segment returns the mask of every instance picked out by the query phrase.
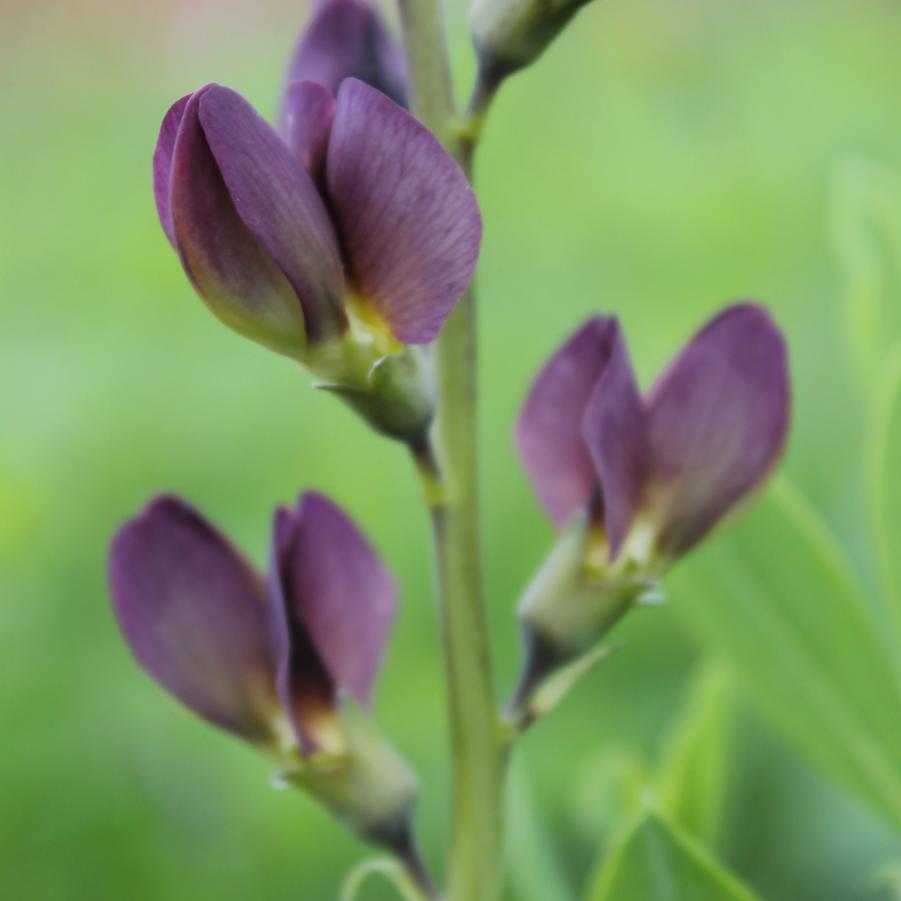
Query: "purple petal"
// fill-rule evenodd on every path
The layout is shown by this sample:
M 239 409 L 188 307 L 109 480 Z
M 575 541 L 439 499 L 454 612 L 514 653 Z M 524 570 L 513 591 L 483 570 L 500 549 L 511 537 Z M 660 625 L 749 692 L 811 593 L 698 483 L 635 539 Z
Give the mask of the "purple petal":
M 200 126 L 198 115 L 199 102 L 207 88 L 193 95 L 185 108 L 171 166 L 170 204 L 175 243 L 186 271 L 198 292 L 216 316 L 236 331 L 282 353 L 293 355 L 305 346 L 304 314 L 296 293 L 277 264 L 264 249 L 239 216 Z
M 598 473 L 585 439 L 583 424 L 592 395 L 608 363 L 612 336 L 617 329 L 615 319 L 597 316 L 585 323 L 553 354 L 533 382 L 517 424 L 515 438 L 518 453 L 540 501 L 557 527 L 562 528 L 573 514 L 588 507 L 598 485 Z
M 178 131 L 188 103 L 192 95 L 187 95 L 174 103 L 167 112 L 162 122 L 153 158 L 153 188 L 160 222 L 170 242 L 175 246 L 175 239 L 170 206 L 170 175 Z
M 610 560 L 615 559 L 628 533 L 642 496 L 647 468 L 647 427 L 644 409 L 637 387 L 627 347 L 616 319 L 609 320 L 603 339 L 603 352 L 606 362 L 592 392 L 583 421 L 583 434 L 600 481 L 605 529 L 610 548 Z
M 344 288 L 339 251 L 328 213 L 315 185 L 276 133 L 241 95 L 224 87 L 213 86 L 202 96 L 199 106 L 199 119 L 210 149 L 241 219 L 278 265 L 301 301 L 308 339 L 317 341 L 341 334 L 347 325 L 343 309 Z
M 275 516 L 267 589 L 273 657 L 277 662 L 276 686 L 283 708 L 288 716 L 303 754 L 310 755 L 320 749 L 319 738 L 323 724 L 334 718 L 336 698 L 334 681 L 326 669 L 320 654 L 315 647 L 295 605 L 291 571 L 291 562 L 300 531 L 300 520 L 296 513 L 280 507 Z
M 667 556 L 677 557 L 701 539 L 734 505 L 763 480 L 775 464 L 783 448 L 789 421 L 790 394 L 786 344 L 780 331 L 763 307 L 748 303 L 732 306 L 714 318 L 695 336 L 661 376 L 648 398 L 650 461 L 650 507 L 656 517 L 659 550 Z
M 433 341 L 474 274 L 481 238 L 481 219 L 477 201 L 463 173 L 430 132 L 386 96 L 352 78 L 341 85 L 328 151 L 327 182 L 341 236 L 358 290 L 364 300 L 371 302 L 399 341 L 416 344 Z
M 116 617 L 136 659 L 152 678 L 203 718 L 252 742 L 264 742 L 270 738 L 272 718 L 277 708 L 274 690 L 274 676 L 268 650 L 262 580 L 231 544 L 191 507 L 175 497 L 161 497 L 151 502 L 139 516 L 126 523 L 113 538 L 109 559 L 109 579 Z
M 369 0 L 324 0 L 319 5 L 295 50 L 289 65 L 286 81 L 287 86 L 299 81 L 312 81 L 320 84 L 336 95 L 342 81 L 350 77 L 357 78 L 402 104 L 406 103 L 406 83 L 404 58 L 399 46 L 389 34 L 378 12 Z M 280 120 L 284 124 L 285 105 Z
M 313 82 L 307 81 L 289 85 L 286 91 L 282 133 L 287 144 L 306 171 L 319 183 L 323 180 L 328 140 L 335 109 L 335 99 L 327 89 Z
M 301 499 L 298 509 L 300 529 L 289 564 L 294 607 L 339 689 L 349 692 L 363 705 L 368 704 L 395 612 L 396 588 L 394 581 L 363 534 L 337 506 L 320 494 L 308 492 Z

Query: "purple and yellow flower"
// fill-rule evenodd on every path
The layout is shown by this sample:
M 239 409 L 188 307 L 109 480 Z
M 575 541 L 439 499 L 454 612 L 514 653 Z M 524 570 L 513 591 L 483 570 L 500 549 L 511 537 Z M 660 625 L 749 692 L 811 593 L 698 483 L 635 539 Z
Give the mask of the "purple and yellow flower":
M 478 203 L 462 171 L 428 130 L 381 92 L 353 78 L 345 78 L 335 96 L 316 81 L 293 82 L 286 90 L 281 136 L 240 96 L 222 85 L 208 85 L 175 103 L 164 118 L 154 158 L 154 188 L 160 220 L 192 283 L 214 314 L 235 331 L 306 365 L 326 386 L 337 392 L 382 431 L 407 440 L 420 436 L 433 413 L 428 371 L 414 346 L 433 342 L 473 275 L 482 237 Z
M 645 397 L 639 393 L 623 335 L 616 318 L 596 316 L 581 326 L 547 362 L 531 387 L 516 429 L 517 449 L 543 507 L 563 535 L 522 602 L 520 618 L 545 643 L 544 653 L 567 658 L 591 645 L 631 604 L 653 588 L 664 571 L 691 549 L 757 490 L 780 459 L 789 426 L 790 394 L 786 344 L 780 331 L 764 308 L 748 302 L 729 307 L 704 326 L 669 365 Z
M 117 620 L 136 660 L 154 680 L 200 717 L 276 757 L 285 780 L 305 788 L 363 836 L 390 844 L 404 834 L 416 786 L 410 771 L 377 731 L 366 713 L 395 611 L 396 585 L 365 537 L 340 509 L 322 495 L 306 492 L 294 509 L 280 508 L 275 515 L 268 575 L 261 575 L 229 541 L 193 508 L 177 497 L 159 496 L 117 532 L 110 549 L 109 580 Z

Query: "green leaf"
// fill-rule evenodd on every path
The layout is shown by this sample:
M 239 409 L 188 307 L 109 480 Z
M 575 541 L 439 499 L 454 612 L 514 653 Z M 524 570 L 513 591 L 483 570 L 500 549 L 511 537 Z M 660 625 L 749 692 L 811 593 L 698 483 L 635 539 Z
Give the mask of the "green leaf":
M 704 665 L 694 682 L 687 703 L 677 719 L 665 745 L 657 780 L 657 790 L 661 808 L 666 811 L 672 820 L 685 828 L 710 848 L 716 848 L 720 838 L 730 745 L 732 701 L 731 676 L 728 669 L 718 663 Z
M 885 638 L 839 546 L 806 504 L 784 481 L 777 481 L 757 506 L 753 514 L 726 535 L 715 538 L 670 579 L 675 603 L 721 655 L 730 660 L 743 687 L 797 749 L 894 825 L 901 828 L 901 693 Z
M 901 176 L 889 169 L 870 162 L 857 160 L 846 163 L 836 177 L 832 201 L 832 227 L 833 243 L 844 280 L 844 315 L 853 358 L 866 385 L 878 382 L 883 363 L 901 330 L 901 190 Z
M 720 865 L 698 844 L 656 812 L 647 812 L 625 836 L 619 845 L 610 852 L 588 896 L 588 901 L 751 901 L 755 897 Z
M 884 594 L 890 618 L 894 626 L 895 658 L 901 666 L 901 655 L 898 651 L 901 644 L 901 465 L 901 353 L 900 349 L 891 358 L 885 369 L 876 413 L 869 481 L 872 524 L 874 543 L 882 579 Z

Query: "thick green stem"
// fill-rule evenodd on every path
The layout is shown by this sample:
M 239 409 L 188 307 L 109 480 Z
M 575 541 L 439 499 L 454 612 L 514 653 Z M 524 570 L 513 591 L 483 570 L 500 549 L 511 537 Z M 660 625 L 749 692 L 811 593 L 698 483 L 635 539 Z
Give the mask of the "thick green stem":
M 500 896 L 502 859 L 502 735 L 497 712 L 482 588 L 478 493 L 475 293 L 471 288 L 458 304 L 436 345 L 436 362 L 439 404 L 434 439 L 438 492 L 430 492 L 438 575 L 439 603 L 452 749 L 453 785 L 453 833 L 448 879 L 448 901 L 495 901 Z M 460 132 L 458 113 L 454 105 L 441 0 L 399 0 L 415 112 L 468 171 L 472 150 Z

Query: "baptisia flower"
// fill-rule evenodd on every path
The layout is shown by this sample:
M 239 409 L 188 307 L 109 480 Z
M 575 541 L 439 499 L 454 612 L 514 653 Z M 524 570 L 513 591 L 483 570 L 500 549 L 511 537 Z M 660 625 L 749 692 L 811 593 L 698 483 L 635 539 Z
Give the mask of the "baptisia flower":
M 294 509 L 279 508 L 275 513 L 268 573 L 262 576 L 223 535 L 185 502 L 171 495 L 158 497 L 116 533 L 109 554 L 109 579 L 115 615 L 135 659 L 156 682 L 208 722 L 262 749 L 277 760 L 281 780 L 307 790 L 361 836 L 402 851 L 409 842 L 409 824 L 416 783 L 408 767 L 380 734 L 366 712 L 395 610 L 396 585 L 363 535 L 340 509 L 320 494 L 306 492 Z
M 789 422 L 789 378 L 785 340 L 765 309 L 749 302 L 728 307 L 708 322 L 670 363 L 645 397 L 639 394 L 623 335 L 615 317 L 596 316 L 581 326 L 550 358 L 531 387 L 516 428 L 516 447 L 540 501 L 562 536 L 521 602 L 519 613 L 532 659 L 531 666 L 543 672 L 584 652 L 634 603 L 658 596 L 657 582 L 664 573 L 755 492 L 774 467 L 784 446 Z
M 336 94 L 344 78 L 356 78 L 385 94 L 402 106 L 407 106 L 407 87 L 404 55 L 401 48 L 391 35 L 372 0 L 320 0 L 291 57 L 285 82 L 287 90 L 297 82 L 314 81 Z M 290 103 L 284 102 L 281 119 L 290 113 Z
M 308 80 L 291 84 L 287 89 L 281 137 L 238 93 L 219 85 L 208 85 L 176 102 L 164 118 L 154 158 L 154 186 L 160 220 L 192 283 L 214 314 L 235 331 L 302 363 L 382 432 L 412 443 L 422 437 L 433 415 L 433 393 L 426 358 L 418 346 L 432 342 L 472 277 L 479 252 L 482 224 L 477 201 L 462 171 L 428 130 L 381 92 L 356 79 L 344 79 L 335 98 L 325 86 Z

